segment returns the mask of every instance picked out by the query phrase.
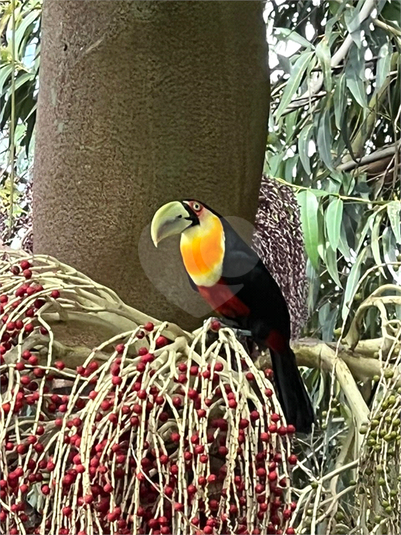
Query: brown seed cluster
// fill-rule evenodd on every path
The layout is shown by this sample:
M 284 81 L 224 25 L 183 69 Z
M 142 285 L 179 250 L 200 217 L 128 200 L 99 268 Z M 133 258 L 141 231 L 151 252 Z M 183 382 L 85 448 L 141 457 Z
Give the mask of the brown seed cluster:
M 1 399 L 0 422 L 1 451 L 0 462 L 0 532 L 13 534 L 44 533 L 91 535 L 96 533 L 207 534 L 231 533 L 274 534 L 295 533 L 290 521 L 296 505 L 291 499 L 290 487 L 291 471 L 298 458 L 290 451 L 295 428 L 286 425 L 271 382 L 272 371 L 260 372 L 230 330 L 213 325 L 215 334 L 212 342 L 205 327 L 190 342 L 183 336 L 172 337 L 170 325 L 148 322 L 116 336 L 87 353 L 78 366 L 59 358 L 50 320 L 56 311 L 67 320 L 74 300 L 73 284 L 63 276 L 62 269 L 47 273 L 45 264 L 27 260 L 15 262 L 11 258 L 0 273 L 1 291 Z

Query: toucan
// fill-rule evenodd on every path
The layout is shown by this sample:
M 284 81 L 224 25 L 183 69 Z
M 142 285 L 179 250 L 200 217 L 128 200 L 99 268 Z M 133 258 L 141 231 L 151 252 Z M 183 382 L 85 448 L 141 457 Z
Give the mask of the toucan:
M 240 329 L 250 331 L 254 341 L 261 350 L 269 349 L 271 355 L 275 382 L 279 398 L 287 423 L 293 425 L 299 433 L 310 433 L 314 420 L 314 413 L 311 402 L 297 366 L 295 356 L 290 346 L 290 317 L 286 303 L 279 287 L 255 251 L 251 249 L 226 220 L 207 205 L 196 200 L 184 200 L 167 203 L 157 210 L 151 224 L 151 238 L 156 247 L 161 240 L 173 235 L 180 234 L 180 250 L 183 262 L 191 284 L 210 305 L 217 314 L 235 323 Z

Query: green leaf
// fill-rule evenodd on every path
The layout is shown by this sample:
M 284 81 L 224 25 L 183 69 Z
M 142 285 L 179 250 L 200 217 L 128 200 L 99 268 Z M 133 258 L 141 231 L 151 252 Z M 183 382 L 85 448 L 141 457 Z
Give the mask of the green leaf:
M 353 96 L 356 101 L 361 107 L 366 108 L 367 106 L 366 89 L 364 84 L 361 79 L 357 77 L 355 73 L 353 73 L 346 79 L 347 86 L 351 92 Z
M 276 120 L 278 120 L 286 109 L 291 101 L 293 96 L 298 89 L 300 85 L 303 76 L 313 55 L 313 52 L 304 52 L 299 56 L 294 65 L 292 73 L 286 85 L 280 104 L 275 113 Z
M 338 272 L 337 257 L 336 250 L 333 250 L 331 246 L 326 242 L 325 255 L 325 263 L 328 270 L 329 274 L 335 283 L 340 287 L 342 287 L 339 277 Z
M 264 173 L 277 177 L 279 177 L 284 178 L 281 173 L 281 169 L 283 166 L 283 157 L 281 153 L 266 157 L 264 167 Z
M 401 201 L 391 201 L 387 206 L 387 212 L 390 223 L 397 243 L 401 245 Z
M 364 81 L 365 79 L 365 66 L 364 49 L 359 49 L 353 45 L 350 50 L 348 63 L 346 69 L 346 83 L 355 100 L 361 107 L 366 108 L 367 106 L 367 95 Z
M 351 252 L 347 239 L 346 233 L 344 228 L 342 225 L 340 235 L 340 240 L 338 246 L 338 248 L 342 255 L 344 256 L 345 260 L 349 262 L 351 258 Z
M 331 58 L 330 49 L 326 37 L 323 37 L 320 41 L 316 48 L 316 54 L 319 60 L 322 69 L 324 80 L 325 86 L 328 92 L 330 92 L 332 88 L 332 81 Z
M 41 9 L 35 9 L 27 14 L 23 19 L 21 23 L 18 27 L 15 32 L 15 46 L 17 51 L 21 52 L 20 48 L 21 42 L 26 34 L 29 30 L 29 26 L 34 23 L 41 13 Z
M 325 319 L 324 323 L 320 322 L 321 326 L 322 337 L 323 341 L 330 342 L 333 340 L 334 330 L 336 325 L 338 313 L 338 307 L 335 307 L 327 313 Z M 329 306 L 330 308 L 330 304 L 328 302 Z M 319 319 L 320 321 L 320 316 Z
M 3 93 L 3 87 L 4 87 L 9 76 L 11 76 L 12 70 L 12 64 L 8 64 L 4 65 L 4 63 L 0 69 L 0 95 L 4 94 Z
M 382 241 L 382 245 L 384 260 L 387 264 L 386 266 L 388 270 L 391 274 L 394 280 L 397 284 L 401 284 L 401 272 L 397 267 L 391 264 L 397 262 L 397 249 L 394 235 L 390 228 L 386 227 L 383 233 Z M 396 267 L 397 271 L 394 271 Z M 400 315 L 396 317 L 401 317 Z
M 319 238 L 318 225 L 318 216 L 319 202 L 316 196 L 309 190 L 305 190 L 298 193 L 297 198 L 300 208 L 301 221 L 304 235 L 305 247 L 308 256 L 312 265 L 317 270 L 319 266 L 318 243 Z
M 350 306 L 354 297 L 356 290 L 358 286 L 360 273 L 362 264 L 364 261 L 368 251 L 369 247 L 365 247 L 362 251 L 357 258 L 351 269 L 347 279 L 347 283 L 345 288 L 343 305 L 342 308 L 342 318 L 344 321 L 347 317 L 350 310 Z
M 379 58 L 377 62 L 376 75 L 376 83 L 375 92 L 378 93 L 383 86 L 390 71 L 391 59 L 392 48 L 388 42 L 380 48 L 379 53 Z
M 308 49 L 314 48 L 312 43 L 300 35 L 295 31 L 289 28 L 280 27 L 282 28 L 275 28 L 274 32 L 277 36 L 281 36 L 285 41 L 291 41 L 295 42 Z
M 323 161 L 330 170 L 333 170 L 332 158 L 331 153 L 331 134 L 330 117 L 329 110 L 325 109 L 319 123 L 317 135 L 317 146 L 319 153 L 322 157 Z
M 339 244 L 341 228 L 343 211 L 343 203 L 342 199 L 338 198 L 332 200 L 327 208 L 325 216 L 325 220 L 327 235 L 330 245 L 335 252 Z
M 358 254 L 364 244 L 365 239 L 373 221 L 377 214 L 377 212 L 373 212 L 375 213 L 370 214 L 365 223 L 361 231 L 355 250 L 356 254 Z
M 300 159 L 303 166 L 307 174 L 311 173 L 310 161 L 310 157 L 308 155 L 309 143 L 311 139 L 313 131 L 313 124 L 311 123 L 305 126 L 301 131 L 299 135 L 298 142 L 298 150 Z
M 346 81 L 345 74 L 342 74 L 338 82 L 336 83 L 334 93 L 334 107 L 335 123 L 338 130 L 340 131 L 343 120 L 346 104 Z
M 380 251 L 380 241 L 381 237 L 380 229 L 381 223 L 383 216 L 383 210 L 377 214 L 374 222 L 372 227 L 371 238 L 371 248 L 374 259 L 377 265 L 383 264 Z M 383 267 L 379 267 L 381 273 L 385 276 L 384 272 Z

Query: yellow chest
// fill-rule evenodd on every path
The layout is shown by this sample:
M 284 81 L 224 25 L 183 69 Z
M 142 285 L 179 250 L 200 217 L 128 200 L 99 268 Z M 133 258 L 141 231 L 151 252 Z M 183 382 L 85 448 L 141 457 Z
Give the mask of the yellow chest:
M 219 218 L 214 215 L 210 215 L 207 219 L 207 221 L 203 221 L 198 225 L 189 228 L 181 234 L 180 250 L 186 270 L 193 281 L 198 286 L 212 286 L 220 280 L 222 273 L 225 246 L 224 241 L 224 233 L 222 224 Z

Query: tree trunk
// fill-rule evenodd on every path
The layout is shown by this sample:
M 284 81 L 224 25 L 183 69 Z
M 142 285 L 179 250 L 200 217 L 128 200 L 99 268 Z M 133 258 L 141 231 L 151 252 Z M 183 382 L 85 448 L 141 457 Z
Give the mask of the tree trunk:
M 224 215 L 235 215 L 253 222 L 263 163 L 268 111 L 267 51 L 261 1 L 211 2 L 105 1 L 45 0 L 43 10 L 43 34 L 35 162 L 34 197 L 34 252 L 53 255 L 113 289 L 128 303 L 154 316 L 190 327 L 200 323 L 199 318 L 208 311 L 190 289 L 180 259 L 176 240 L 167 241 L 156 250 L 151 243 L 148 225 L 156 209 L 167 201 L 184 198 L 195 198 L 205 202 Z

